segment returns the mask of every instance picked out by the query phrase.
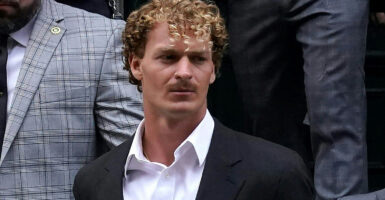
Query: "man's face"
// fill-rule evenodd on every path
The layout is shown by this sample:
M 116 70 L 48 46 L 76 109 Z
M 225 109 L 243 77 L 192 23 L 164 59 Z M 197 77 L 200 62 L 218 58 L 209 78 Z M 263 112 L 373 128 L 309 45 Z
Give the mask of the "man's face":
M 40 5 L 40 0 L 0 0 L 0 33 L 6 34 L 14 32 L 21 28 L 34 16 Z
M 184 116 L 195 114 L 200 115 L 204 114 L 207 106 L 206 101 L 206 97 L 209 86 L 215 79 L 214 65 L 212 61 L 212 53 L 208 41 L 199 41 L 191 34 L 187 34 L 190 38 L 187 45 L 183 40 L 174 41 L 170 40 L 169 32 L 167 23 L 158 23 L 148 34 L 147 41 L 143 58 L 134 57 L 130 59 L 130 64 L 134 77 L 142 82 L 143 98 L 144 109 L 150 114 L 168 117 L 177 119 Z

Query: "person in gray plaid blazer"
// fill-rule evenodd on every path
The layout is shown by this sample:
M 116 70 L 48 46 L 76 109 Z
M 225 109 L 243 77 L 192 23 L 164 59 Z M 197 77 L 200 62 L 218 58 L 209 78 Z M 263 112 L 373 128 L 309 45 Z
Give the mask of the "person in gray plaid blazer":
M 0 0 L 0 25 L 3 32 L 7 9 L 15 9 L 19 6 L 28 4 L 35 5 L 37 9 L 25 9 L 23 15 L 27 14 L 33 16 L 28 19 L 33 21 L 33 27 L 25 51 L 12 100 L 8 102 L 7 120 L 0 162 L 0 199 L 73 199 L 71 188 L 77 171 L 84 165 L 93 160 L 103 152 L 102 144 L 109 147 L 115 146 L 121 143 L 134 132 L 143 115 L 140 93 L 128 81 L 128 72 L 123 71 L 121 33 L 124 27 L 124 22 L 108 19 L 104 17 L 49 0 Z M 9 37 L 8 42 L 13 40 Z M 37 11 L 35 16 L 33 10 Z

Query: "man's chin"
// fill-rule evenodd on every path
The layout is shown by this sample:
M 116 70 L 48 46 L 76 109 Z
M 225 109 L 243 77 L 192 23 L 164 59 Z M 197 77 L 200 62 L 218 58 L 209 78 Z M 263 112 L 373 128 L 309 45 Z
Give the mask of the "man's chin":
M 3 5 L 0 4 L 0 18 L 10 18 L 8 17 L 14 18 L 14 17 L 17 12 L 17 11 L 13 6 Z
M 3 34 L 8 34 L 13 32 L 14 31 L 11 31 L 16 29 L 15 27 L 15 23 L 14 23 L 11 21 L 7 19 L 1 18 L 0 19 L 0 33 Z
M 179 116 L 188 115 L 188 114 L 193 112 L 194 109 L 191 106 L 187 105 L 173 105 L 169 106 L 166 110 L 167 113 L 169 113 L 169 115 L 174 116 Z
M 190 116 L 195 115 L 196 115 L 202 111 L 202 110 L 206 110 L 206 108 L 201 106 L 196 105 L 196 103 L 194 102 L 179 102 L 171 105 L 168 109 L 168 113 L 176 118 L 192 117 Z
M 0 7 L 0 33 L 5 34 L 9 34 L 14 32 L 20 29 L 26 25 L 35 15 L 38 11 L 40 6 L 40 1 L 35 1 L 32 6 L 24 9 L 18 9 L 11 6 L 4 6 L 4 8 Z

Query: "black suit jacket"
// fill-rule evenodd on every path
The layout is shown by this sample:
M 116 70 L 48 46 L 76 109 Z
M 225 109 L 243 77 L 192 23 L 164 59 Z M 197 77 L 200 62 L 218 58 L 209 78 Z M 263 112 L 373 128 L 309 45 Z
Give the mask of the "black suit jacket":
M 280 146 L 255 137 L 251 137 L 247 135 L 233 131 L 223 126 L 217 121 L 215 121 L 215 127 L 200 185 L 198 191 L 196 199 L 201 200 L 224 200 L 231 199 L 246 200 L 250 199 L 267 200 L 311 200 L 313 197 L 313 191 L 312 182 L 308 172 L 302 160 L 295 152 Z M 122 183 L 124 175 L 124 168 L 128 153 L 132 143 L 132 138 L 80 170 L 76 177 L 73 190 L 75 198 L 79 200 L 103 200 L 107 199 L 118 200 L 123 200 Z

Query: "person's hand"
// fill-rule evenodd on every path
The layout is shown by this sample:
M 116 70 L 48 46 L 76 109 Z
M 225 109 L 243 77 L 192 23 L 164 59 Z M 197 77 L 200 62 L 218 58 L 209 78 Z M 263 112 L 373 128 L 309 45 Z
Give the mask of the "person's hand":
M 371 13 L 370 17 L 372 21 L 373 22 L 378 25 L 385 26 L 385 12 L 374 12 L 376 13 Z

